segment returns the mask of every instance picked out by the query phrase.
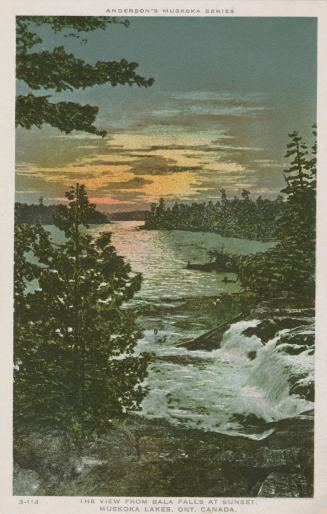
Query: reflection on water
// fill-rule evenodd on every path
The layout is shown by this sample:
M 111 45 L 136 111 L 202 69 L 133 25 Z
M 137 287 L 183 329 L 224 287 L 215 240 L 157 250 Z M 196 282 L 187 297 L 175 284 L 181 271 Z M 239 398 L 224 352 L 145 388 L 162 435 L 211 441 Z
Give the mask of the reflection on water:
M 112 240 L 118 252 L 129 261 L 134 271 L 143 273 L 143 280 L 141 289 L 126 307 L 135 309 L 138 314 L 138 321 L 143 330 L 143 336 L 138 342 L 134 353 L 148 352 L 153 355 L 146 380 L 148 393 L 142 404 L 142 414 L 149 418 L 162 418 L 183 426 L 260 439 L 269 435 L 264 423 L 292 416 L 312 408 L 312 404 L 290 393 L 288 379 L 289 374 L 311 377 L 313 372 L 313 356 L 306 353 L 300 357 L 280 354 L 276 349 L 277 338 L 264 345 L 257 336 L 248 337 L 243 334 L 244 329 L 257 324 L 255 319 L 233 323 L 224 336 L 219 348 L 212 351 L 190 351 L 179 344 L 184 340 L 190 340 L 216 326 L 224 319 L 224 308 L 230 320 L 232 307 L 216 299 L 221 292 L 238 292 L 238 284 L 226 284 L 222 281 L 226 273 L 207 273 L 186 269 L 187 261 L 202 263 L 208 262 L 208 250 L 224 248 L 227 253 L 248 254 L 266 250 L 274 244 L 222 237 L 216 234 L 181 231 L 148 231 L 138 230 L 140 223 L 132 221 L 91 227 L 90 232 L 95 236 L 102 231 L 112 231 Z M 54 239 L 58 242 L 64 235 L 54 227 L 48 227 Z M 253 360 L 248 358 L 249 352 L 257 355 Z
M 234 274 L 201 272 L 185 269 L 188 262 L 204 263 L 209 261 L 208 250 L 223 248 L 227 252 L 242 254 L 248 254 L 263 251 L 274 245 L 274 243 L 251 241 L 233 238 L 225 238 L 216 234 L 200 232 L 176 231 L 154 231 L 136 230 L 143 223 L 138 221 L 125 221 L 107 225 L 92 227 L 91 232 L 95 233 L 101 230 L 108 230 L 112 232 L 112 240 L 119 254 L 125 256 L 132 266 L 132 270 L 143 273 L 144 280 L 141 291 L 137 294 L 141 299 L 182 298 L 196 296 L 214 296 L 223 291 L 233 292 L 239 289 L 237 284 L 225 284 L 221 281 L 225 276 Z
M 264 345 L 257 336 L 248 337 L 243 334 L 244 329 L 257 325 L 256 319 L 233 323 L 224 334 L 220 347 L 212 351 L 191 351 L 181 346 L 181 342 L 192 339 L 232 317 L 231 306 L 217 298 L 221 292 L 237 292 L 240 286 L 236 283 L 224 284 L 223 277 L 234 274 L 201 272 L 186 269 L 187 261 L 202 263 L 208 262 L 208 250 L 224 248 L 227 253 L 248 254 L 266 250 L 275 244 L 220 237 L 216 234 L 181 231 L 149 231 L 137 230 L 141 222 L 127 221 L 111 224 L 92 226 L 89 230 L 95 237 L 99 232 L 112 231 L 112 241 L 120 255 L 124 256 L 131 264 L 133 271 L 142 273 L 143 280 L 141 289 L 126 307 L 136 309 L 138 322 L 143 330 L 143 336 L 136 345 L 135 354 L 147 352 L 153 356 L 145 383 L 149 391 L 142 404 L 142 414 L 149 418 L 164 418 L 175 424 L 181 424 L 188 427 L 260 439 L 271 433 L 265 429 L 265 423 L 296 415 L 312 408 L 312 403 L 290 393 L 288 379 L 290 375 L 313 380 L 313 357 L 308 350 L 300 355 L 281 355 L 276 349 L 278 337 Z M 55 242 L 61 242 L 64 234 L 53 226 L 47 226 Z M 249 359 L 249 353 L 256 354 L 255 359 Z M 29 289 L 33 289 L 36 285 L 30 284 Z
M 149 231 L 137 230 L 140 223 L 132 221 L 91 228 L 94 234 L 103 230 L 111 230 L 112 240 L 119 254 L 125 256 L 134 270 L 143 274 L 142 287 L 130 304 L 137 310 L 144 333 L 136 348 L 136 353 L 149 352 L 155 356 L 149 368 L 146 383 L 149 391 L 142 405 L 142 414 L 150 418 L 163 417 L 174 424 L 260 439 L 271 433 L 265 429 L 264 423 L 297 414 L 309 407 L 306 402 L 289 395 L 286 364 L 274 354 L 274 343 L 266 348 L 258 337 L 245 337 L 242 331 L 249 326 L 255 326 L 258 320 L 252 320 L 234 323 L 225 334 L 220 348 L 212 351 L 190 351 L 178 344 L 183 340 L 189 340 L 217 325 L 222 318 L 220 313 L 224 307 L 217 299 L 218 293 L 239 291 L 239 285 L 234 283 L 226 284 L 222 281 L 226 273 L 208 273 L 185 269 L 188 261 L 200 263 L 208 262 L 208 250 L 223 248 L 227 253 L 248 254 L 266 250 L 275 244 L 229 238 L 224 238 L 216 234 L 181 231 Z M 276 368 L 274 374 L 278 380 L 265 380 L 256 369 L 259 361 L 261 366 Z M 248 352 L 256 353 L 258 358 L 253 361 L 248 358 Z

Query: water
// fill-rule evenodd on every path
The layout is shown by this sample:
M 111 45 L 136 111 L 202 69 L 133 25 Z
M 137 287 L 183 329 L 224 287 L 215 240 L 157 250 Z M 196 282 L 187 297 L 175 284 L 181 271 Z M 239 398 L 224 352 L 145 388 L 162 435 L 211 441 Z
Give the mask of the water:
M 275 350 L 279 335 L 265 346 L 256 336 L 247 337 L 242 334 L 246 328 L 258 324 L 258 319 L 234 323 L 224 336 L 220 349 L 212 351 L 190 351 L 178 344 L 182 341 L 191 339 L 216 326 L 222 306 L 215 298 L 222 292 L 235 292 L 239 290 L 239 284 L 225 284 L 221 281 L 227 273 L 206 273 L 185 269 L 187 261 L 204 263 L 208 261 L 207 250 L 224 247 L 227 252 L 248 254 L 266 250 L 274 244 L 223 237 L 213 234 L 178 231 L 137 231 L 139 222 L 120 222 L 100 228 L 112 231 L 112 240 L 119 253 L 127 258 L 133 269 L 143 274 L 143 285 L 131 304 L 138 310 L 144 335 L 137 345 L 136 353 L 151 352 L 156 356 L 150 367 L 146 382 L 149 392 L 142 405 L 142 414 L 149 418 L 164 418 L 175 424 L 258 439 L 266 437 L 271 431 L 264 428 L 265 423 L 296 415 L 312 407 L 310 403 L 290 393 L 288 380 L 291 374 L 311 376 L 313 368 L 313 358 L 306 354 L 301 357 L 285 355 Z M 248 355 L 252 351 L 258 352 L 255 360 L 250 360 Z M 100 227 L 93 227 L 92 232 L 98 232 Z
M 216 326 L 221 318 L 224 307 L 216 298 L 221 292 L 236 292 L 240 289 L 237 283 L 226 284 L 221 280 L 227 275 L 233 278 L 233 274 L 208 273 L 185 269 L 187 261 L 203 263 L 208 261 L 208 250 L 223 247 L 227 252 L 248 254 L 266 250 L 274 244 L 223 237 L 214 234 L 179 231 L 149 231 L 137 230 L 141 222 L 127 221 L 101 226 L 93 226 L 90 230 L 95 237 L 101 231 L 112 231 L 112 240 L 119 254 L 124 256 L 130 263 L 134 271 L 143 273 L 143 281 L 141 289 L 127 307 L 138 311 L 138 319 L 143 331 L 143 337 L 136 346 L 135 353 L 150 352 L 155 356 L 149 367 L 145 383 L 149 391 L 142 404 L 141 414 L 149 418 L 164 418 L 173 424 L 234 435 L 241 435 L 255 439 L 262 439 L 271 433 L 272 429 L 267 430 L 265 423 L 293 416 L 310 409 L 312 404 L 290 393 L 289 376 L 311 377 L 313 370 L 313 357 L 307 353 L 290 356 L 277 350 L 278 338 L 286 332 L 279 334 L 266 345 L 256 336 L 246 337 L 243 333 L 246 328 L 256 326 L 256 319 L 234 323 L 224 335 L 220 348 L 212 351 L 190 351 L 179 344 L 183 341 L 190 340 Z M 256 359 L 250 360 L 248 352 L 256 352 Z
M 224 238 L 219 235 L 202 232 L 174 231 L 152 231 L 136 230 L 144 223 L 137 221 L 125 221 L 106 225 L 92 227 L 91 233 L 96 234 L 100 231 L 112 231 L 112 240 L 119 254 L 125 256 L 132 266 L 132 270 L 143 273 L 144 283 L 138 297 L 147 300 L 153 300 L 165 298 L 179 298 L 216 295 L 222 291 L 234 292 L 239 289 L 237 285 L 229 284 L 225 285 L 222 281 L 224 276 L 233 276 L 232 274 L 199 272 L 185 269 L 188 261 L 199 263 L 208 262 L 208 250 L 223 248 L 227 253 L 248 254 L 266 250 L 274 245 L 275 243 L 251 241 L 234 238 Z

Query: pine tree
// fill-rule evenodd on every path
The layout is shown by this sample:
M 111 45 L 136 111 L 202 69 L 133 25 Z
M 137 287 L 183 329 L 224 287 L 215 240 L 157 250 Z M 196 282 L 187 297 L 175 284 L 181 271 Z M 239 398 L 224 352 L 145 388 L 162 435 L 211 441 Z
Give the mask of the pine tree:
M 86 44 L 88 39 L 84 35 L 97 30 L 105 30 L 113 24 L 121 24 L 128 28 L 129 22 L 106 16 L 17 16 L 16 23 L 16 78 L 24 83 L 27 94 L 19 94 L 16 99 L 16 125 L 28 129 L 34 126 L 40 128 L 44 123 L 54 127 L 67 134 L 75 130 L 81 131 L 102 136 L 106 136 L 106 131 L 97 127 L 95 122 L 99 107 L 66 100 L 68 94 L 78 90 L 103 84 L 109 84 L 114 87 L 121 85 L 144 87 L 150 87 L 155 81 L 151 78 L 147 79 L 140 75 L 136 71 L 138 64 L 134 62 L 128 62 L 125 58 L 118 61 L 98 61 L 94 64 L 89 63 L 66 51 L 65 46 L 59 46 L 50 51 L 36 47 L 44 41 L 36 27 L 47 27 L 55 33 L 63 33 L 63 37 L 73 37 L 79 39 L 81 43 Z M 49 90 L 55 92 L 66 92 L 64 101 L 51 101 L 52 94 L 35 94 L 41 90 Z
M 287 146 L 286 158 L 293 158 L 285 173 L 286 187 L 281 191 L 286 195 L 284 208 L 281 215 L 276 220 L 279 230 L 280 243 L 274 248 L 263 253 L 241 259 L 239 269 L 239 279 L 244 290 L 251 291 L 261 297 L 277 298 L 281 295 L 300 301 L 314 302 L 315 289 L 316 197 L 316 128 L 314 124 L 313 129 L 314 141 L 312 145 L 310 154 L 307 146 L 297 132 L 290 134 L 291 141 Z
M 26 293 L 20 287 L 19 296 L 24 296 L 24 302 L 30 306 L 28 316 L 21 321 L 20 310 L 15 317 L 17 350 L 15 358 L 16 365 L 15 384 L 16 417 L 35 416 L 37 410 L 39 420 L 55 427 L 71 430 L 80 435 L 105 430 L 115 419 L 123 417 L 127 411 L 137 408 L 145 393 L 141 386 L 146 370 L 147 359 L 143 356 L 136 357 L 133 353 L 134 347 L 140 335 L 133 312 L 123 306 L 137 292 L 141 284 L 141 275 L 132 273 L 130 266 L 117 253 L 111 242 L 111 233 L 101 233 L 95 241 L 87 232 L 88 220 L 96 207 L 89 203 L 84 186 L 77 184 L 66 193 L 69 208 L 63 211 L 55 224 L 65 233 L 65 241 L 59 245 L 54 244 L 45 231 L 33 244 L 34 255 L 38 260 L 38 287 L 34 292 Z
M 308 251 L 314 251 L 315 245 L 316 200 L 316 151 L 317 147 L 316 140 L 316 130 L 313 125 L 313 133 L 314 141 L 311 147 L 311 156 L 307 146 L 297 132 L 290 134 L 291 142 L 287 145 L 288 149 L 286 156 L 287 158 L 294 157 L 288 169 L 284 170 L 289 175 L 285 177 L 287 185 L 282 191 L 286 196 L 286 208 L 284 213 L 279 220 L 280 228 L 282 237 L 298 242 L 299 246 L 307 247 Z
M 289 194 L 298 190 L 304 190 L 308 184 L 309 175 L 306 172 L 306 168 L 308 151 L 307 146 L 302 140 L 297 131 L 295 131 L 289 135 L 291 141 L 287 145 L 287 151 L 285 157 L 287 158 L 294 157 L 289 167 L 284 170 L 285 175 L 284 175 L 287 185 L 287 187 L 282 191 Z

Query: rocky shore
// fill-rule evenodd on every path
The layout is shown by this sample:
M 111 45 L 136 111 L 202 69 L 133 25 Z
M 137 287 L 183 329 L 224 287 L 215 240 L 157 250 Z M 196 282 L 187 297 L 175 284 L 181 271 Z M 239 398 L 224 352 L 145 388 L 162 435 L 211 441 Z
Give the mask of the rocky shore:
M 260 432 L 271 433 L 265 439 L 257 440 L 182 427 L 176 427 L 161 419 L 147 420 L 138 415 L 131 416 L 123 423 L 112 428 L 100 439 L 85 441 L 77 445 L 70 435 L 57 432 L 41 431 L 34 426 L 15 435 L 15 452 L 14 495 L 160 496 L 259 497 L 309 497 L 313 495 L 313 432 L 314 418 L 313 411 L 308 411 L 295 416 L 268 424 L 251 414 L 246 421 L 249 426 L 260 426 Z M 300 368 L 292 369 L 292 359 L 314 353 L 314 313 L 313 308 L 284 305 L 281 301 L 278 306 L 263 304 L 251 309 L 245 318 L 257 320 L 256 325 L 247 328 L 244 336 L 259 338 L 263 345 L 275 343 L 275 351 L 290 359 L 289 387 L 290 393 L 310 402 L 314 399 L 314 381 Z M 230 325 L 240 319 L 241 315 L 194 340 L 182 343 L 190 350 L 210 350 L 219 348 Z M 256 352 L 250 352 L 249 359 L 256 360 Z
M 123 426 L 110 430 L 103 439 L 84 444 L 82 448 L 77 448 L 67 434 L 34 433 L 16 438 L 14 489 L 16 495 L 80 495 L 103 496 L 165 496 L 304 497 L 312 497 L 313 449 L 313 413 L 309 412 L 302 416 L 267 425 L 275 432 L 262 442 L 244 438 L 173 427 L 161 421 L 150 422 L 134 417 Z
M 233 323 L 242 320 L 253 319 L 257 320 L 256 326 L 246 328 L 242 334 L 249 337 L 257 336 L 264 346 L 278 336 L 276 343 L 276 352 L 286 355 L 292 356 L 304 354 L 313 355 L 315 350 L 315 313 L 313 307 L 299 307 L 286 304 L 282 304 L 277 307 L 268 302 L 264 302 L 252 309 L 245 315 L 239 314 L 227 322 L 223 323 L 219 326 L 195 339 L 182 342 L 181 345 L 191 350 L 211 350 L 219 348 L 223 340 L 224 335 Z M 314 401 L 314 381 L 304 371 L 301 373 L 297 372 L 289 375 L 290 389 L 290 394 L 295 394 L 308 401 Z M 254 360 L 257 355 L 255 351 L 248 354 L 249 359 Z

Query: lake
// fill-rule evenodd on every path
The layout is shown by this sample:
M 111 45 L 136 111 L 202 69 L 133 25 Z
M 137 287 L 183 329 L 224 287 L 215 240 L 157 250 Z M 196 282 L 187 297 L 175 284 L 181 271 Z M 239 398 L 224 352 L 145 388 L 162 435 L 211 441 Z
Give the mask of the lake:
M 290 395 L 286 372 L 287 363 L 274 353 L 274 343 L 265 347 L 257 336 L 245 337 L 242 332 L 247 328 L 256 325 L 258 320 L 250 320 L 234 323 L 225 334 L 220 348 L 212 351 L 189 351 L 179 343 L 191 339 L 219 325 L 224 307 L 216 298 L 223 292 L 239 292 L 239 285 L 235 283 L 224 284 L 223 278 L 233 274 L 200 272 L 186 269 L 187 261 L 203 263 L 208 261 L 208 250 L 224 248 L 226 252 L 245 255 L 267 250 L 276 243 L 222 237 L 217 234 L 185 231 L 139 231 L 140 221 L 125 221 L 103 226 L 93 226 L 89 231 L 94 235 L 102 231 L 112 231 L 112 241 L 118 253 L 126 258 L 134 271 L 142 273 L 143 281 L 141 289 L 127 307 L 135 309 L 144 335 L 137 345 L 135 353 L 150 352 L 153 356 L 145 383 L 149 391 L 142 404 L 141 414 L 149 418 L 163 418 L 176 425 L 259 439 L 266 437 L 270 432 L 260 428 L 260 422 L 268 422 L 295 415 L 311 407 L 310 403 Z M 252 351 L 257 352 L 258 358 L 252 361 L 247 356 Z M 258 426 L 253 426 L 253 419 L 259 420 Z
M 190 351 L 182 344 L 208 331 L 234 315 L 232 308 L 218 297 L 223 293 L 238 293 L 239 283 L 223 283 L 224 276 L 236 278 L 233 274 L 187 270 L 187 262 L 208 263 L 208 250 L 223 249 L 227 252 L 245 255 L 265 251 L 274 246 L 275 242 L 262 242 L 222 237 L 218 234 L 198 232 L 157 230 L 151 231 L 140 230 L 141 221 L 122 221 L 111 224 L 90 226 L 89 232 L 95 237 L 101 232 L 108 231 L 112 232 L 112 241 L 117 250 L 131 265 L 133 271 L 142 273 L 143 279 L 141 289 L 125 307 L 134 310 L 143 333 L 135 348 L 135 355 L 145 352 L 151 354 L 151 361 L 144 384 L 149 390 L 142 403 L 140 413 L 148 419 L 163 419 L 175 425 L 232 435 L 240 435 L 253 439 L 263 439 L 272 432 L 265 427 L 267 423 L 294 416 L 312 408 L 312 403 L 290 393 L 289 379 L 291 375 L 313 377 L 313 357 L 308 353 L 291 356 L 280 352 L 275 348 L 280 334 L 266 344 L 254 335 L 250 337 L 243 334 L 248 327 L 255 327 L 259 322 L 258 318 L 233 322 L 213 351 L 196 350 Z M 56 242 L 62 241 L 63 235 L 55 226 L 47 226 Z M 257 355 L 253 360 L 248 356 L 252 354 Z

